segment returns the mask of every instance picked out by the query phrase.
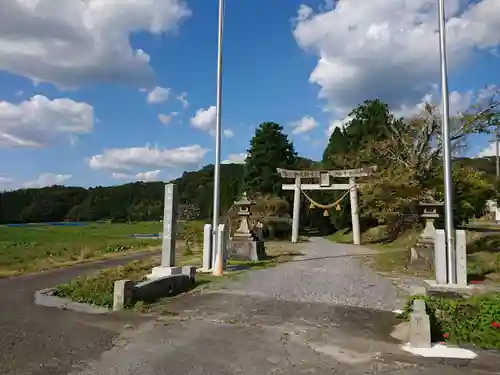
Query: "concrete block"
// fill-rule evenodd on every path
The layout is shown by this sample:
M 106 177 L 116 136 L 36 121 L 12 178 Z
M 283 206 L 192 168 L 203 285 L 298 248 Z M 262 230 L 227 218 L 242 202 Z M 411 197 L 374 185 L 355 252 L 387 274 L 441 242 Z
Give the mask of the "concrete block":
M 456 230 L 455 242 L 456 250 L 456 267 L 457 285 L 463 287 L 467 287 L 467 264 L 466 241 L 466 234 L 465 230 Z
M 447 256 L 446 252 L 445 231 L 441 229 L 436 230 L 435 242 L 434 259 L 435 275 L 437 284 L 447 284 Z
M 197 268 L 194 266 L 183 266 L 182 269 L 182 274 L 187 276 L 194 282 L 196 276 Z
M 413 303 L 413 311 L 410 315 L 409 342 L 410 346 L 416 348 L 431 348 L 431 335 L 430 320 L 425 307 L 425 301 L 419 299 L 415 299 Z
M 247 260 L 256 261 L 263 260 L 267 258 L 264 241 L 255 241 L 252 239 L 243 239 L 233 238 L 231 245 L 228 249 L 229 258 L 235 260 L 249 261 Z
M 212 267 L 212 250 L 213 252 L 212 243 L 212 225 L 210 224 L 205 224 L 204 226 L 203 249 L 203 263 L 202 267 L 204 271 L 209 271 Z
M 133 281 L 129 280 L 119 280 L 114 283 L 113 307 L 113 311 L 118 311 L 123 309 L 128 302 L 132 302 L 133 296 L 133 289 L 134 285 Z
M 165 277 L 169 276 L 178 275 L 182 274 L 182 267 L 172 267 L 158 266 L 153 268 L 151 274 L 147 275 L 147 279 L 151 280 Z
M 133 289 L 133 302 L 139 301 L 152 302 L 162 297 L 173 296 L 187 291 L 192 286 L 192 282 L 188 275 L 181 274 L 177 274 L 160 278 L 143 281 L 135 285 Z

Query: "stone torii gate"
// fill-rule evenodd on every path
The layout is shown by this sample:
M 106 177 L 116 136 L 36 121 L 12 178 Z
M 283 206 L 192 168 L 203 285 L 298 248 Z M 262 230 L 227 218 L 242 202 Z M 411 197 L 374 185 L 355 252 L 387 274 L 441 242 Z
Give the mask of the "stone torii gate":
M 292 237 L 291 241 L 294 243 L 298 242 L 299 229 L 300 201 L 301 190 L 310 191 L 349 190 L 351 205 L 352 231 L 353 233 L 353 243 L 359 245 L 361 241 L 358 206 L 358 186 L 356 183 L 356 177 L 365 177 L 370 175 L 376 170 L 376 166 L 371 167 L 345 170 L 289 170 L 278 168 L 278 173 L 284 178 L 295 179 L 295 184 L 282 184 L 282 190 L 294 190 L 294 195 L 292 229 Z M 348 178 L 350 183 L 344 184 L 331 184 L 331 178 Z M 319 183 L 307 184 L 302 184 L 302 179 L 319 179 Z

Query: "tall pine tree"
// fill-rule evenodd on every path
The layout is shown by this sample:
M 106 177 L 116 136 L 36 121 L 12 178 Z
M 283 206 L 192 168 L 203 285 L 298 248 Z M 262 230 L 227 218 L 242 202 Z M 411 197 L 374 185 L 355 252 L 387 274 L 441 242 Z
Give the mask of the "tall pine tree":
M 277 172 L 277 168 L 293 168 L 297 156 L 293 144 L 283 132 L 283 127 L 276 123 L 272 122 L 263 122 L 256 130 L 255 134 L 250 143 L 250 147 L 247 151 L 247 156 L 245 166 L 245 177 L 244 175 L 245 186 L 249 193 L 274 194 L 278 194 L 281 190 L 281 179 Z

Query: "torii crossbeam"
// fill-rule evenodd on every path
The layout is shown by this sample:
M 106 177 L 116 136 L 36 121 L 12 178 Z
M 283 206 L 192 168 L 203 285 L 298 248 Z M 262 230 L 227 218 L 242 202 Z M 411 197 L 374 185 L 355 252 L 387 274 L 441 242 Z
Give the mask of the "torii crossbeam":
M 282 190 L 294 190 L 294 197 L 292 227 L 292 236 L 291 241 L 294 243 L 298 242 L 299 229 L 300 203 L 300 198 L 301 190 L 314 191 L 349 190 L 351 205 L 352 228 L 353 236 L 353 243 L 359 245 L 361 241 L 358 206 L 358 186 L 356 183 L 356 177 L 365 177 L 370 175 L 378 168 L 375 166 L 365 168 L 342 170 L 288 170 L 279 168 L 277 169 L 282 178 L 296 179 L 294 184 L 282 184 Z M 336 178 L 348 178 L 350 183 L 344 184 L 330 184 L 331 177 Z M 319 183 L 315 184 L 302 184 L 302 179 L 319 179 Z

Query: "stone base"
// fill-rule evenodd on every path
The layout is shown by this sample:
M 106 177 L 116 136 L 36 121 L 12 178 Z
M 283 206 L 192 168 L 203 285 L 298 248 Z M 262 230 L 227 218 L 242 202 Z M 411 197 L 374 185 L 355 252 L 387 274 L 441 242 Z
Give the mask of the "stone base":
M 266 259 L 267 257 L 265 250 L 265 246 L 263 241 L 243 240 L 233 240 L 228 248 L 228 255 L 229 259 L 235 260 L 248 261 L 257 261 Z
M 455 297 L 459 297 L 469 295 L 477 291 L 477 287 L 474 285 L 445 284 L 439 284 L 434 280 L 424 280 L 426 292 L 427 296 L 428 295 Z
M 182 273 L 182 267 L 176 267 L 158 266 L 153 268 L 151 274 L 149 274 L 145 277 L 149 280 L 152 280 L 161 278 L 169 276 L 178 275 Z

